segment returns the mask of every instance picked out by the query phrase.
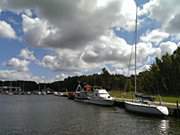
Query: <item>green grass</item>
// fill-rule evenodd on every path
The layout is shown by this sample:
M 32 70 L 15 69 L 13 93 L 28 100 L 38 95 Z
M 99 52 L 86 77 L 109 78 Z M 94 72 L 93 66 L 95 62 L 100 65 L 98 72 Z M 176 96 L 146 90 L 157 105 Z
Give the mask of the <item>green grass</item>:
M 133 92 L 125 92 L 118 90 L 112 90 L 111 92 L 110 90 L 110 95 L 113 97 L 119 98 L 123 98 L 132 99 L 133 97 Z
M 132 99 L 134 97 L 133 94 L 135 93 L 131 92 L 126 92 L 119 90 L 113 90 L 109 92 L 111 93 L 109 94 L 113 97 L 120 98 Z M 170 96 L 161 96 L 161 100 L 162 102 L 175 103 L 178 101 L 180 105 L 180 97 Z M 159 96 L 155 96 L 155 101 L 160 101 L 159 98 Z
M 180 97 L 166 96 L 161 96 L 161 100 L 164 102 L 172 103 L 176 103 L 178 101 L 180 104 Z M 157 96 L 154 98 L 158 101 L 159 100 L 159 96 Z

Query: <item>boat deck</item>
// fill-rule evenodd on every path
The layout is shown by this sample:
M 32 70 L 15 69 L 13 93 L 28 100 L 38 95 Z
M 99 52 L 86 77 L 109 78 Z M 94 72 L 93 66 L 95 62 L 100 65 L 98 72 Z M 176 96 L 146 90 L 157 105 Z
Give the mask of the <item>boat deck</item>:
M 163 101 L 163 105 L 166 105 L 168 107 L 169 113 L 169 117 L 173 117 L 180 118 L 180 107 L 174 103 L 164 103 Z M 115 104 L 113 105 L 120 107 L 121 108 L 125 108 L 124 101 L 126 101 L 125 99 L 119 99 L 119 98 L 115 100 Z M 132 101 L 128 99 L 127 102 L 128 101 Z M 154 102 L 157 103 L 159 102 Z

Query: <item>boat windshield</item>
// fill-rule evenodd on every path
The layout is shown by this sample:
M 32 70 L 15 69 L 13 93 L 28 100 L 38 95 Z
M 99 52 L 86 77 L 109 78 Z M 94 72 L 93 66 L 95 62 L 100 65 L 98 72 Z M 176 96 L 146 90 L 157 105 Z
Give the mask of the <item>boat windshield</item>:
M 156 99 L 152 96 L 148 96 L 140 94 L 135 94 L 136 98 L 143 100 L 152 101 L 154 101 Z
M 107 93 L 99 93 L 99 95 L 110 95 Z

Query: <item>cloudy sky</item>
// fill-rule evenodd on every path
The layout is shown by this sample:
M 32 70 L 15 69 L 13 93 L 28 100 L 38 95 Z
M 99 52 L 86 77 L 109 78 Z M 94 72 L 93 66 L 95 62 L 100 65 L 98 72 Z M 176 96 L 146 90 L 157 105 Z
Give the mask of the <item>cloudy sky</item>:
M 56 80 L 61 80 L 69 76 L 98 73 L 99 73 L 104 66 L 112 73 L 127 74 L 127 69 L 133 46 L 134 46 L 134 40 L 135 10 L 136 8 L 134 0 L 0 0 L 0 80 L 30 80 L 50 82 Z M 167 52 L 171 54 L 180 44 L 180 1 L 174 0 L 136 0 L 138 7 L 138 25 L 137 52 L 138 72 L 148 69 L 153 62 L 155 57 L 160 57 Z M 133 73 L 133 68 L 131 68 L 131 73 Z

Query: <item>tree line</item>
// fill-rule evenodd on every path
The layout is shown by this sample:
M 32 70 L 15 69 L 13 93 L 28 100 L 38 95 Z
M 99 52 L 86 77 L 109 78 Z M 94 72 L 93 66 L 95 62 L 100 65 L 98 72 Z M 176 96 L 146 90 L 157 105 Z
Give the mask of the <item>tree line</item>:
M 150 69 L 140 73 L 137 76 L 137 88 L 138 92 L 140 92 L 153 95 L 163 95 L 180 96 L 180 47 L 178 47 L 175 52 L 171 55 L 167 53 L 160 58 L 156 58 L 154 64 L 151 65 Z M 56 82 L 52 83 L 54 87 L 55 87 L 60 84 L 61 84 L 62 88 L 70 90 L 74 90 L 77 85 L 77 82 L 80 81 L 86 82 L 92 85 L 102 86 L 103 87 L 109 90 L 133 91 L 134 91 L 134 74 L 129 77 L 122 75 L 114 74 L 110 74 L 104 67 L 101 74 L 96 74 L 85 76 L 87 75 L 71 77 L 66 78 L 63 82 Z
M 156 94 L 167 95 L 174 95 L 179 96 L 180 94 L 180 89 L 179 91 L 180 85 L 180 48 L 177 48 L 177 49 L 172 55 L 166 54 L 160 58 L 156 58 L 155 62 L 151 65 L 150 69 L 140 73 L 137 76 L 137 88 L 138 92 L 142 92 L 148 94 L 153 94 L 158 95 Z M 20 87 L 25 91 L 32 91 L 41 90 L 41 91 L 47 88 L 49 88 L 53 90 L 54 91 L 74 91 L 79 81 L 81 82 L 85 82 L 91 85 L 96 86 L 100 86 L 108 90 L 132 91 L 134 91 L 134 77 L 133 75 L 129 77 L 123 75 L 115 74 L 110 74 L 106 68 L 103 68 L 101 74 L 86 75 L 70 77 L 66 78 L 62 81 L 58 81 L 50 83 L 37 83 L 33 81 L 0 81 L 0 86 L 13 86 Z
M 146 92 L 146 93 L 155 94 L 167 95 L 178 96 L 180 95 L 180 50 L 179 46 L 175 52 L 171 55 L 170 56 L 167 52 L 161 59 L 157 58 L 156 58 L 155 62 L 148 71 L 145 71 L 141 73 L 138 75 L 138 79 L 139 85 L 138 85 L 140 90 Z

